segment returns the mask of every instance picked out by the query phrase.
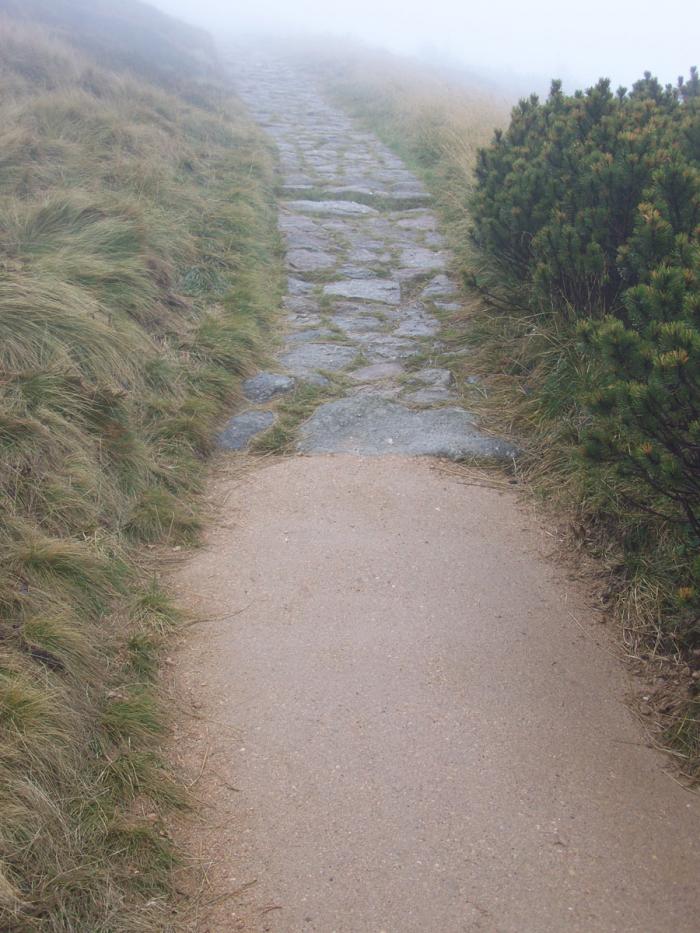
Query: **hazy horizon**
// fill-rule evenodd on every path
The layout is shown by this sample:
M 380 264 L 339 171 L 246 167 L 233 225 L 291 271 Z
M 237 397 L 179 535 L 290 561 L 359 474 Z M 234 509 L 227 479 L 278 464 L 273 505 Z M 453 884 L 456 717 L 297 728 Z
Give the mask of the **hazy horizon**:
M 351 38 L 437 64 L 479 72 L 491 79 L 500 77 L 503 83 L 546 85 L 552 77 L 562 78 L 568 91 L 595 82 L 600 76 L 610 77 L 614 86 L 629 86 L 648 69 L 664 83 L 673 82 L 700 59 L 700 6 L 694 11 L 686 6 L 681 17 L 660 17 L 658 6 L 647 0 L 611 5 L 600 0 L 591 0 L 584 6 L 566 8 L 554 0 L 537 0 L 526 6 L 509 0 L 497 7 L 468 8 L 454 0 L 352 0 L 337 0 L 331 5 L 321 0 L 300 0 L 291 8 L 279 0 L 259 0 L 255 11 L 238 9 L 230 0 L 152 0 L 157 7 L 213 31 L 217 37 L 267 34 L 294 38 L 326 34 Z

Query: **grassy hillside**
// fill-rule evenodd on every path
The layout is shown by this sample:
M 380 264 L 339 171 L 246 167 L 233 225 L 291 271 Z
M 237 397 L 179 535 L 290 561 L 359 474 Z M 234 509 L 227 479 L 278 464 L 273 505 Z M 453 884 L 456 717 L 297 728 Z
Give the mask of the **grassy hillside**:
M 508 178 L 487 178 L 480 190 L 481 212 L 512 233 L 510 253 L 498 256 L 475 247 L 471 212 L 474 199 L 477 150 L 492 142 L 492 129 L 506 126 L 504 109 L 399 63 L 339 55 L 336 59 L 320 57 L 320 69 L 329 92 L 354 115 L 363 120 L 421 172 L 437 199 L 465 289 L 465 310 L 451 322 L 449 365 L 460 375 L 471 406 L 482 411 L 496 430 L 514 436 L 522 447 L 521 470 L 531 489 L 555 510 L 574 547 L 583 547 L 598 559 L 605 602 L 621 623 L 628 656 L 638 659 L 646 684 L 644 709 L 658 731 L 660 741 L 672 746 L 677 759 L 691 775 L 700 773 L 700 744 L 698 682 L 700 655 L 696 588 L 690 582 L 698 572 L 697 547 L 682 515 L 672 516 L 667 505 L 636 476 L 616 469 L 614 463 L 596 463 L 580 454 L 594 422 L 592 399 L 610 373 L 582 349 L 578 320 L 594 313 L 589 303 L 534 301 L 532 282 L 525 288 L 514 264 L 516 247 L 528 252 L 534 236 L 527 233 L 526 205 L 516 206 L 517 188 L 538 171 L 539 187 L 533 188 L 527 207 L 536 218 L 550 205 L 559 166 L 572 167 L 582 146 L 556 159 L 565 137 L 559 124 L 551 123 L 554 142 L 541 150 L 536 170 L 526 135 L 545 123 L 532 120 L 533 102 L 524 102 L 514 112 L 512 135 L 499 136 L 481 165 L 512 150 L 513 168 Z M 584 207 L 601 209 L 623 195 L 625 166 L 609 155 L 581 164 L 578 179 L 588 170 L 601 189 L 582 198 Z M 642 81 L 630 104 L 650 116 L 652 130 L 663 125 L 652 111 L 657 85 Z M 563 278 L 579 275 L 591 258 L 568 240 L 569 257 L 559 268 Z M 621 128 L 618 149 L 631 165 L 647 138 L 634 130 L 627 136 Z M 697 280 L 697 253 L 687 246 L 684 279 L 688 292 Z M 610 118 L 600 131 L 614 138 L 616 123 Z M 656 162 L 639 161 L 639 167 L 664 164 L 663 142 Z M 693 312 L 690 302 L 677 306 L 676 317 Z M 676 292 L 666 292 L 672 322 Z M 661 215 L 642 204 L 642 218 Z M 617 447 L 631 443 L 620 428 Z M 570 99 L 572 108 L 583 107 L 582 95 Z M 565 179 L 558 180 L 564 191 L 573 197 Z M 465 377 L 478 377 L 478 384 L 469 386 Z M 640 445 L 641 456 L 648 456 L 648 444 Z M 640 185 L 640 171 L 628 178 Z M 516 244 L 514 231 L 524 230 Z M 653 100 L 640 100 L 647 91 Z
M 54 35 L 86 51 L 93 60 L 113 68 L 128 68 L 158 83 L 192 92 L 195 88 L 194 82 L 205 76 L 216 78 L 217 71 L 213 41 L 209 35 L 164 14 L 141 0 L 30 0 L 0 0 L 0 14 L 29 24 L 40 23 L 51 29 Z
M 174 855 L 160 816 L 181 797 L 157 754 L 164 723 L 154 683 L 159 645 L 178 617 L 157 583 L 154 545 L 176 546 L 195 540 L 200 524 L 195 501 L 215 426 L 236 403 L 240 379 L 263 349 L 279 290 L 271 154 L 217 77 L 210 60 L 203 69 L 197 57 L 208 49 L 202 37 L 140 5 L 67 2 L 13 4 L 23 16 L 0 21 L 0 930 L 130 931 L 169 927 L 169 871 Z M 133 54 L 126 70 L 121 40 L 138 33 L 148 51 L 148 68 Z M 102 47 L 116 37 L 107 69 Z

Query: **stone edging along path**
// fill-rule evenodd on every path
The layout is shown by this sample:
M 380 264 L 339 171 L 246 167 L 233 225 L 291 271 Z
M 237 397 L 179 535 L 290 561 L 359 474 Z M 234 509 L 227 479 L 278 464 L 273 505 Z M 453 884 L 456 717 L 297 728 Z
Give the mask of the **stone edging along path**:
M 440 313 L 458 309 L 458 292 L 448 273 L 449 256 L 430 207 L 430 197 L 422 184 L 377 138 L 356 128 L 350 119 L 327 104 L 303 77 L 284 66 L 266 61 L 237 76 L 238 92 L 279 149 L 282 179 L 279 226 L 287 248 L 288 294 L 284 300 L 288 330 L 277 373 L 261 372 L 243 384 L 246 397 L 254 406 L 232 418 L 218 439 L 225 449 L 239 450 L 275 423 L 274 402 L 303 382 L 328 388 L 331 373 L 345 377 L 338 387 L 340 397 L 319 405 L 300 429 L 296 448 L 305 453 L 405 454 L 460 458 L 511 459 L 516 451 L 508 442 L 481 433 L 472 415 L 460 406 L 450 371 L 430 364 L 439 348 Z

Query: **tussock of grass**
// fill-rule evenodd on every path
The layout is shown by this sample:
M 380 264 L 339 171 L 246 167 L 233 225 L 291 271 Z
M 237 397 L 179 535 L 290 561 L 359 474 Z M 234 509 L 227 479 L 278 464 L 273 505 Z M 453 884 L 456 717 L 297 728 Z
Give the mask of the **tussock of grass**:
M 201 525 L 195 500 L 214 429 L 239 396 L 239 383 L 264 348 L 270 316 L 279 303 L 271 153 L 225 88 L 214 83 L 214 68 L 191 64 L 205 45 L 195 32 L 185 53 L 187 30 L 137 4 L 35 3 L 17 4 L 18 20 L 0 20 L 0 720 L 0 929 L 11 931 L 132 931 L 171 928 L 170 874 L 174 853 L 161 819 L 165 808 L 182 804 L 182 794 L 164 767 L 158 749 L 166 725 L 157 690 L 158 656 L 179 615 L 145 568 L 142 546 L 193 542 Z M 130 72 L 123 70 L 129 33 L 148 45 L 148 56 L 129 58 Z M 46 29 L 30 21 L 32 15 L 52 24 Z M 99 61 L 88 51 L 99 41 Z
M 519 475 L 542 502 L 555 511 L 572 545 L 596 556 L 604 586 L 603 601 L 621 625 L 628 654 L 640 658 L 649 686 L 645 691 L 656 711 L 660 739 L 673 744 L 676 757 L 691 776 L 700 775 L 700 732 L 696 691 L 688 662 L 688 646 L 680 635 L 688 620 L 679 615 L 675 569 L 686 558 L 672 529 L 632 505 L 639 493 L 606 468 L 591 468 L 579 453 L 589 417 L 583 403 L 597 379 L 588 362 L 578 351 L 576 334 L 561 317 L 533 313 L 522 295 L 470 245 L 468 205 L 477 148 L 489 142 L 494 128 L 504 125 L 508 113 L 500 101 L 463 90 L 393 59 L 378 60 L 359 51 L 355 57 L 339 55 L 336 64 L 320 55 L 320 71 L 331 94 L 354 115 L 362 120 L 419 171 L 434 195 L 456 260 L 455 269 L 465 286 L 463 311 L 451 321 L 446 360 L 463 386 L 467 376 L 479 376 L 479 384 L 467 389 L 469 407 L 481 412 L 496 432 L 513 437 L 523 451 L 518 464 Z
M 316 386 L 309 383 L 300 383 L 293 392 L 278 404 L 277 409 L 278 419 L 273 426 L 251 442 L 251 450 L 260 453 L 293 453 L 299 425 L 309 417 L 318 406 L 337 397 L 340 384 L 337 375 L 326 373 L 330 384 L 326 386 Z

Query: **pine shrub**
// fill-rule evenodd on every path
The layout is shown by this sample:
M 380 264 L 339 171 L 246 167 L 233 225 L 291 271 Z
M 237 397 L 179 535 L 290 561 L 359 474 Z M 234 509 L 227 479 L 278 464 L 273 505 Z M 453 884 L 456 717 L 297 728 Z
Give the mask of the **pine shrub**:
M 472 206 L 474 240 L 526 297 L 527 306 L 575 325 L 581 338 L 580 352 L 588 358 L 596 375 L 594 391 L 583 402 L 591 416 L 583 450 L 588 460 L 613 464 L 634 507 L 676 527 L 679 538 L 678 603 L 682 603 L 686 637 L 700 638 L 700 560 L 696 557 L 700 540 L 700 80 L 694 68 L 688 80 L 664 87 L 648 73 L 630 89 L 613 92 L 606 79 L 587 90 L 567 97 L 555 81 L 545 103 L 533 96 L 518 103 L 506 132 L 497 132 L 491 146 L 479 152 Z

